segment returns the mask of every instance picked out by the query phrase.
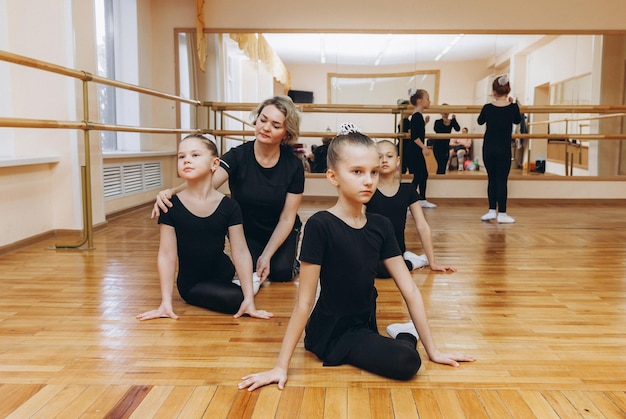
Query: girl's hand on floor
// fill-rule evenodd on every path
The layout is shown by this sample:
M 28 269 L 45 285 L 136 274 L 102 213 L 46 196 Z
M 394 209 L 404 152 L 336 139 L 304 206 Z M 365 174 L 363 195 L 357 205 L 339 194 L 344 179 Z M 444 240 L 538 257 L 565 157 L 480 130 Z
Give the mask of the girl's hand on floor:
M 252 391 L 258 388 L 275 382 L 278 383 L 278 388 L 282 390 L 287 380 L 287 373 L 280 368 L 276 367 L 271 370 L 265 371 L 260 373 L 252 374 L 242 377 L 242 381 L 238 385 L 238 389 L 248 389 L 248 391 Z
M 475 361 L 475 358 L 464 354 L 459 354 L 442 352 L 437 350 L 433 355 L 429 355 L 429 359 L 434 362 L 441 364 L 449 365 L 454 367 L 458 367 L 460 362 L 471 362 Z
M 455 272 L 458 270 L 454 267 L 445 265 L 435 264 L 431 264 L 429 268 L 433 271 L 451 272 Z
M 147 320 L 159 318 L 167 318 L 178 319 L 178 316 L 176 315 L 171 307 L 165 307 L 162 305 L 157 309 L 153 310 L 142 313 L 137 315 L 136 318 L 140 320 Z

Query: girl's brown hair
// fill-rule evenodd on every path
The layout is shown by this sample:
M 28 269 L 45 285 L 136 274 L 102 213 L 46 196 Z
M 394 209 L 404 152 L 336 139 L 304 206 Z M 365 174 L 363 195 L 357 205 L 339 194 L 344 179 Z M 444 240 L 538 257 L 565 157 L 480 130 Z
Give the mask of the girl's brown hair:
M 411 105 L 416 106 L 417 106 L 417 101 L 420 99 L 424 98 L 424 96 L 429 93 L 426 90 L 422 89 L 417 89 L 410 97 L 410 101 Z
M 507 75 L 503 75 L 498 77 L 493 81 L 492 86 L 493 92 L 495 92 L 497 96 L 505 96 L 509 94 L 511 90 L 510 84 Z
M 206 136 L 199 134 L 191 134 L 184 137 L 181 141 L 181 142 L 187 139 L 191 138 L 195 138 L 199 139 L 202 143 L 206 145 L 207 149 L 211 152 L 213 156 L 217 157 L 219 156 L 218 152 L 217 147 L 214 140 L 211 139 Z

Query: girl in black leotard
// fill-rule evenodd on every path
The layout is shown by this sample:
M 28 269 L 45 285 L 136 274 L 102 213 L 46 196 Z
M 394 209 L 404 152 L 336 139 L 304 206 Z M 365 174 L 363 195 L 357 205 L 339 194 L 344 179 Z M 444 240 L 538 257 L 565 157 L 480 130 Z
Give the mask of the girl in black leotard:
M 410 380 L 422 365 L 416 346 L 419 334 L 430 360 L 439 363 L 458 366 L 458 361 L 474 361 L 470 356 L 440 352 L 434 344 L 421 295 L 404 263 L 389 220 L 379 214 L 365 214 L 363 206 L 375 192 L 378 179 L 379 159 L 375 143 L 368 137 L 356 131 L 354 127 L 341 126 L 337 137 L 331 141 L 328 152 L 328 164 L 327 179 L 338 189 L 338 201 L 332 208 L 315 214 L 307 220 L 300 256 L 302 264 L 296 304 L 290 319 L 275 367 L 271 370 L 243 377 L 238 387 L 251 390 L 275 382 L 283 389 L 286 381 L 289 362 L 304 330 L 304 346 L 328 366 L 347 364 L 393 379 Z M 406 303 L 414 323 L 390 325 L 387 330 L 391 338 L 379 335 L 376 319 L 376 301 L 377 293 L 374 283 L 377 261 L 382 259 L 392 275 Z M 321 285 L 319 299 L 315 301 L 318 280 Z
M 158 309 L 145 312 L 137 316 L 141 321 L 162 317 L 178 318 L 173 309 L 172 298 L 173 288 L 175 281 L 181 296 L 187 303 L 223 313 L 233 314 L 237 318 L 244 314 L 265 319 L 272 317 L 271 313 L 256 309 L 254 299 L 260 281 L 253 279 L 252 262 L 243 231 L 241 213 L 238 204 L 215 189 L 212 183 L 213 174 L 220 165 L 216 145 L 204 136 L 192 135 L 180 142 L 178 149 L 178 175 L 187 181 L 187 188 L 172 199 L 173 206 L 159 217 L 160 231 L 160 241 L 158 257 L 158 268 L 161 287 L 162 302 Z M 224 252 L 225 237 L 228 233 L 233 262 Z M 239 277 L 233 282 L 235 271 Z M 177 258 L 178 262 L 178 274 L 176 278 Z
M 432 140 L 433 144 L 433 153 L 437 163 L 437 174 L 445 174 L 448 165 L 449 155 L 450 139 L 438 139 Z M 454 114 L 450 117 L 449 113 L 444 112 L 440 115 L 443 117 L 435 121 L 433 128 L 436 133 L 444 133 L 449 134 L 454 130 L 458 132 L 461 129 Z M 448 106 L 445 102 L 442 106 Z
M 410 102 L 414 107 L 414 112 L 411 117 L 410 122 L 410 141 L 404 151 L 407 155 L 409 172 L 413 173 L 414 177 L 412 181 L 420 196 L 419 204 L 425 208 L 436 208 L 437 205 L 428 201 L 426 196 L 426 192 L 428 173 L 425 157 L 430 155 L 430 149 L 426 146 L 425 133 L 425 125 L 428 121 L 429 117 L 424 118 L 422 112 L 430 106 L 430 98 L 428 92 L 422 89 L 418 89 L 410 98 Z
M 492 85 L 494 101 L 484 105 L 478 117 L 478 125 L 486 124 L 483 147 L 483 161 L 488 177 L 488 197 L 489 211 L 481 217 L 481 221 L 497 220 L 498 223 L 514 223 L 515 219 L 507 214 L 508 178 L 510 172 L 512 155 L 511 144 L 513 124 L 518 124 L 522 121 L 519 106 L 508 96 L 511 90 L 510 84 L 507 76 L 500 76 L 494 80 Z
M 430 227 L 425 218 L 422 208 L 418 203 L 419 197 L 416 191 L 410 183 L 402 183 L 397 173 L 400 163 L 397 148 L 391 141 L 385 140 L 377 142 L 380 158 L 379 182 L 375 193 L 366 205 L 366 212 L 383 215 L 391 221 L 397 241 L 408 269 L 411 270 L 421 268 L 430 264 L 430 269 L 434 271 L 455 272 L 455 267 L 440 264 L 436 262 L 434 252 Z M 425 253 L 420 255 L 407 251 L 404 236 L 407 217 L 407 209 L 409 209 L 414 220 L 419 238 Z M 381 260 L 377 267 L 377 278 L 390 278 L 391 276 Z

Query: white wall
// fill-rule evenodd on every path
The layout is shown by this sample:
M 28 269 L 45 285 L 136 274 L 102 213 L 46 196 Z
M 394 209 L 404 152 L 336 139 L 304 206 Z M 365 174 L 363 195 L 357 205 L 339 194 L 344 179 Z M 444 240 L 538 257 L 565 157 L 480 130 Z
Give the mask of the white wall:
M 570 36 L 556 37 L 550 42 L 527 54 L 526 59 L 526 77 L 524 97 L 524 103 L 534 103 L 535 88 L 546 83 L 555 84 L 583 75 L 592 74 L 592 79 L 602 76 L 593 71 L 601 57 L 594 53 L 595 37 L 591 35 L 583 35 L 579 36 Z M 540 155 L 542 151 L 547 150 L 547 140 L 532 140 L 533 154 L 531 162 L 537 159 L 546 159 L 547 155 Z M 589 159 L 589 170 L 583 171 L 577 170 L 577 175 L 587 175 L 591 173 L 597 173 L 598 159 L 598 154 L 590 150 Z M 564 173 L 564 165 L 552 163 L 546 165 L 546 172 L 560 175 Z M 552 123 L 550 127 L 550 133 L 565 133 L 565 123 Z M 569 115 L 555 114 L 550 114 L 547 119 L 554 120 L 566 118 Z M 591 95 L 599 98 L 599 92 L 597 91 Z M 597 142 L 592 142 L 591 148 L 595 148 Z M 597 90 L 600 84 L 593 83 Z M 558 65 L 547 65 L 547 63 L 558 63 Z M 594 103 L 603 103 L 599 100 Z M 577 115 L 578 118 L 584 115 Z
M 4 168 L 0 173 L 0 195 L 10 198 L 8 204 L 0 206 L 0 219 L 5 220 L 0 226 L 0 246 L 53 229 L 81 229 L 82 217 L 80 178 L 81 147 L 79 133 L 71 130 L 16 129 L 7 137 L 3 139 L 3 150 L 13 157 L 54 157 L 59 163 L 22 166 L 15 168 Z M 93 33 L 75 33 L 82 26 L 74 24 L 75 4 L 70 0 L 52 0 L 44 2 L 26 0 L 6 2 L 0 7 L 10 17 L 3 28 L 3 47 L 12 53 L 32 57 L 65 67 L 74 68 L 82 57 L 77 51 L 80 45 L 79 39 L 93 44 Z M 3 63 L 11 89 L 8 103 L 2 104 L 3 116 L 65 120 L 82 119 L 82 101 L 78 100 L 81 90 L 81 83 L 72 79 L 12 64 L 7 67 Z M 94 222 L 102 222 L 104 218 L 103 207 L 97 203 L 94 207 Z M 84 12 L 85 8 L 81 5 L 77 9 Z M 90 19 L 91 15 L 87 14 L 82 19 Z M 94 67 L 82 67 L 88 71 Z M 94 50 L 86 46 L 85 51 Z
M 444 103 L 453 104 L 469 104 L 473 103 L 475 81 L 485 75 L 487 63 L 483 61 L 462 62 L 462 64 L 445 62 L 421 63 L 414 65 L 384 67 L 384 71 L 378 67 L 341 66 L 341 73 L 359 74 L 373 72 L 393 73 L 426 70 L 440 70 L 439 94 L 437 99 L 431 92 L 432 106 Z M 304 113 L 301 131 L 324 131 L 328 126 L 334 132 L 342 122 L 354 122 L 363 132 L 395 132 L 396 124 L 392 115 L 378 115 L 331 113 Z M 314 103 L 319 104 L 328 103 L 327 73 L 336 73 L 338 69 L 336 63 L 296 65 L 287 63 L 287 68 L 290 73 L 293 90 L 313 91 L 314 95 Z M 471 127 L 477 115 L 459 114 L 457 118 L 460 125 Z M 301 138 L 300 142 L 305 143 L 309 148 L 311 144 L 320 144 L 322 139 Z M 435 119 L 441 118 L 439 114 L 431 114 L 431 122 L 426 128 L 432 132 L 432 125 Z M 407 91 L 397 91 L 397 99 L 408 99 Z M 395 103 L 380 103 L 394 106 Z

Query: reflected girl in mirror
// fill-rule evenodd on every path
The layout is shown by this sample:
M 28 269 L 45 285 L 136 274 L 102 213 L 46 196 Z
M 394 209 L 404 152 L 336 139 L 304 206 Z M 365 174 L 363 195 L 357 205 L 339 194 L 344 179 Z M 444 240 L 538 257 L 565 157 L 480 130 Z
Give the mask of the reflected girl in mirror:
M 496 219 L 498 223 L 514 223 L 515 219 L 507 214 L 507 197 L 508 193 L 507 184 L 512 162 L 511 142 L 513 124 L 521 123 L 521 115 L 519 107 L 509 95 L 511 89 L 508 77 L 504 75 L 494 79 L 492 86 L 494 101 L 484 105 L 477 120 L 479 125 L 486 124 L 483 147 L 483 161 L 488 177 L 488 191 L 489 211 L 481 217 L 482 222 Z
M 425 157 L 430 155 L 430 149 L 426 147 L 425 134 L 425 124 L 429 122 L 429 117 L 424 118 L 422 112 L 430 106 L 430 99 L 429 94 L 426 90 L 418 89 L 410 96 L 410 102 L 414 107 L 414 112 L 411 117 L 410 122 L 410 139 L 404 152 L 406 154 L 407 164 L 410 173 L 414 175 L 412 182 L 416 188 L 420 196 L 419 204 L 424 208 L 435 208 L 438 206 L 430 202 L 426 199 L 426 189 L 428 176 L 428 172 Z

